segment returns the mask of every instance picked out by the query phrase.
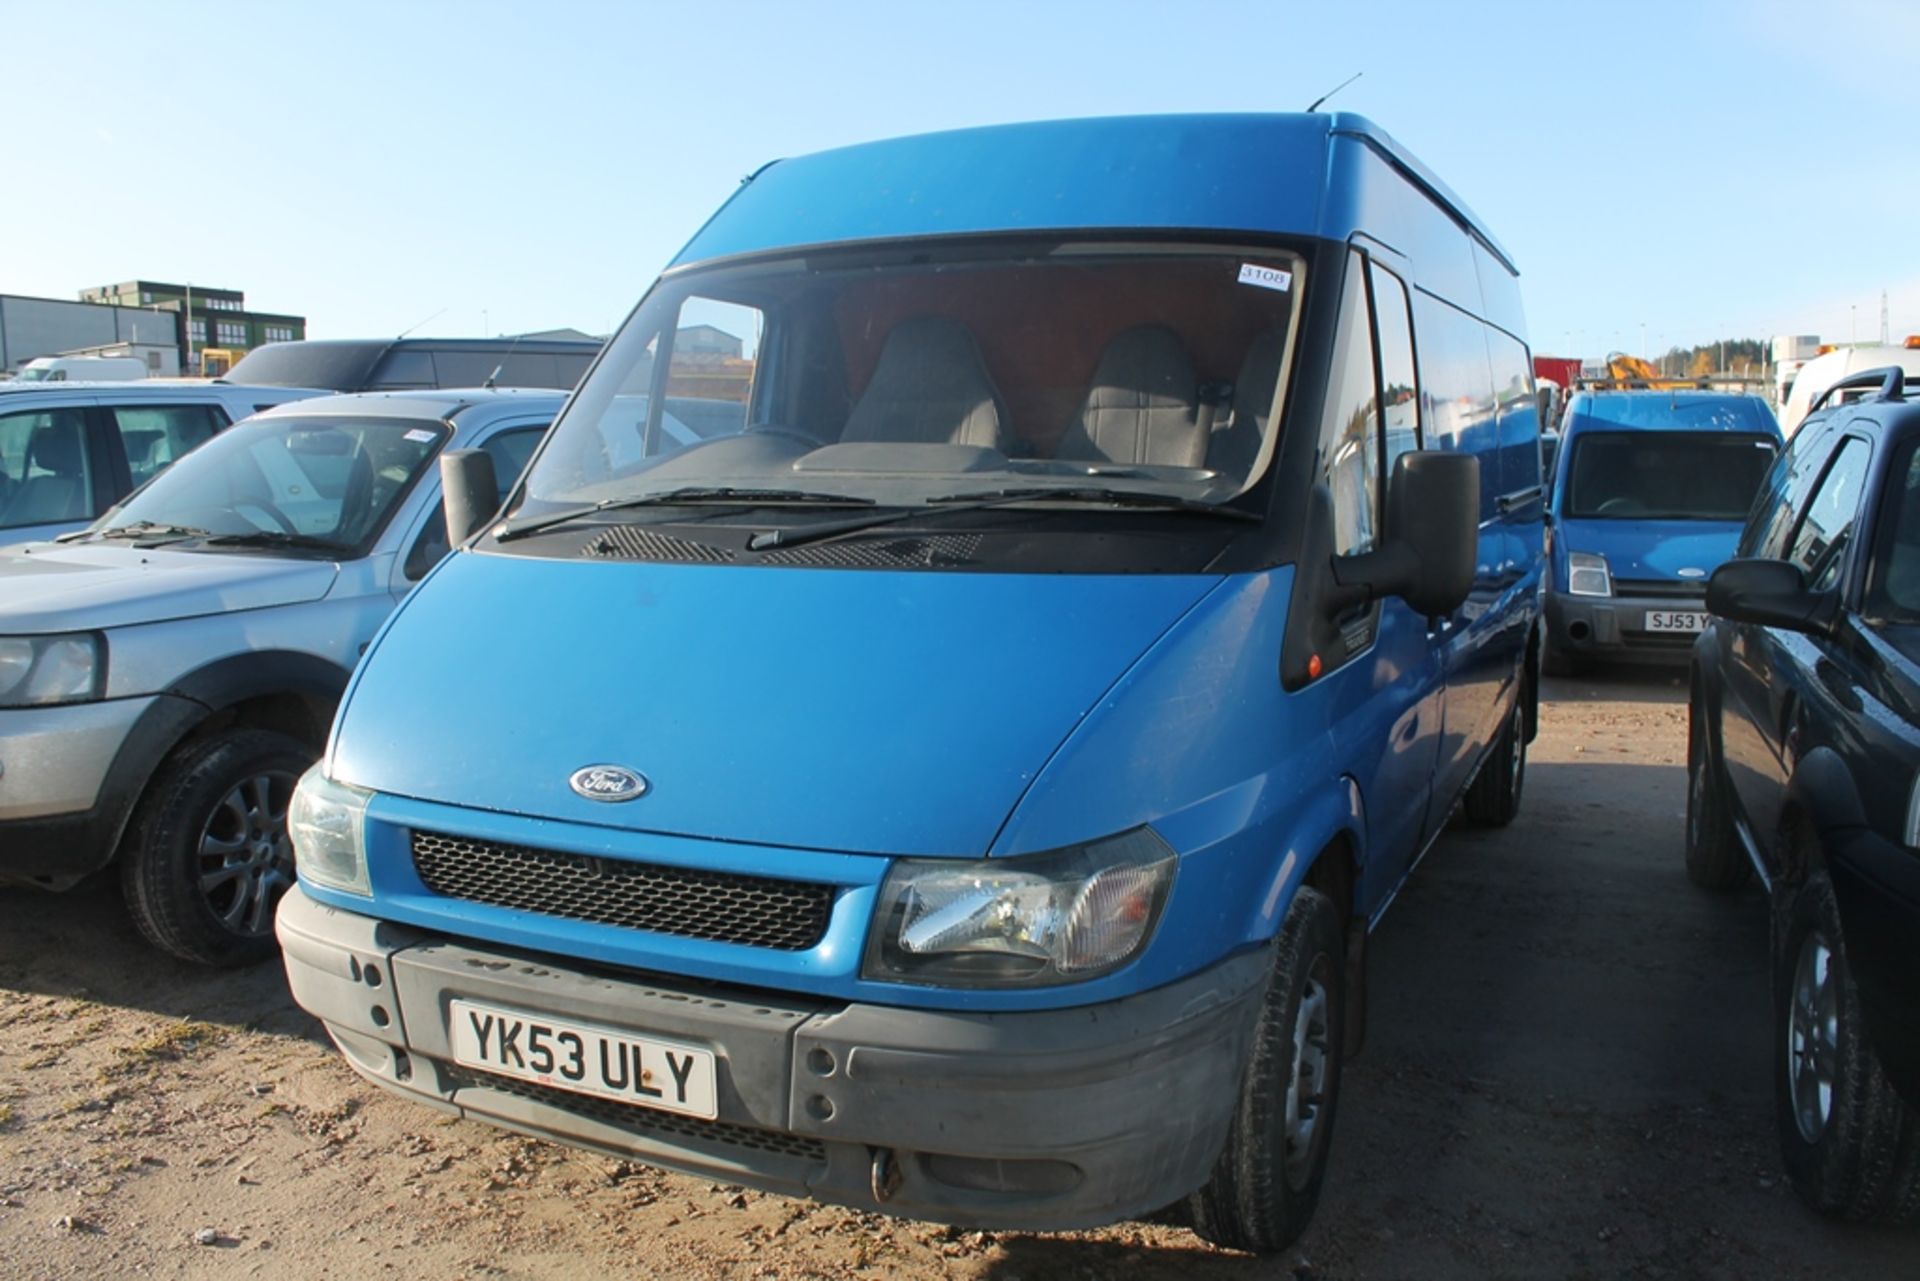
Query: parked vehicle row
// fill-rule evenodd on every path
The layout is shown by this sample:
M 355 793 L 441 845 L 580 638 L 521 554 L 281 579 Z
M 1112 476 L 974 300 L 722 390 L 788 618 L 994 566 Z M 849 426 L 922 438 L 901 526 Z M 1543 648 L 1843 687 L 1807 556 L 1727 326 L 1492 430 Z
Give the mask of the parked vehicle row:
M 1175 1207 L 1210 1242 L 1273 1252 L 1307 1227 L 1325 1176 L 1344 1060 L 1364 1041 L 1367 938 L 1448 824 L 1506 825 L 1520 807 L 1542 671 L 1616 657 L 1692 664 L 1687 871 L 1720 890 L 1760 872 L 1773 902 L 1781 1138 L 1795 1184 L 1820 1209 L 1864 1218 L 1920 1214 L 1920 994 L 1910 938 L 1920 900 L 1920 578 L 1920 420 L 1895 369 L 1861 401 L 1814 412 L 1789 449 L 1759 398 L 1667 390 L 1573 395 L 1547 457 L 1512 261 L 1458 197 L 1377 127 L 1353 115 L 1122 119 L 1014 126 L 878 143 L 769 165 L 705 224 L 611 341 L 578 391 L 427 390 L 341 395 L 227 384 L 0 390 L 0 534 L 37 540 L 0 556 L 0 881 L 58 889 L 113 866 L 141 933 L 174 956 L 226 965 L 282 952 L 292 990 L 363 1077 L 396 1094 L 540 1136 L 804 1197 L 963 1225 L 1060 1229 Z M 256 352 L 258 382 L 389 387 L 494 363 L 484 382 L 562 376 L 593 353 L 305 342 Z

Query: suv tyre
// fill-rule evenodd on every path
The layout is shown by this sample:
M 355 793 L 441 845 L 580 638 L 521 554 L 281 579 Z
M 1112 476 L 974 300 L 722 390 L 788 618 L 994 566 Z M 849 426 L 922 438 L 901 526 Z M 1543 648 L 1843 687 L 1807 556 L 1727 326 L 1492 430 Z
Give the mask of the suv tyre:
M 1341 1031 L 1344 1020 L 1344 949 L 1342 922 L 1333 900 L 1306 885 L 1297 890 L 1277 940 L 1275 966 L 1257 1027 L 1251 1057 L 1230 1132 L 1207 1183 L 1188 1198 L 1188 1220 L 1198 1236 L 1220 1247 L 1257 1252 L 1281 1251 L 1299 1236 L 1312 1217 L 1324 1177 L 1341 1073 Z
M 1697 887 L 1727 893 L 1745 886 L 1753 873 L 1726 808 L 1724 777 L 1714 764 L 1705 716 L 1697 691 L 1690 703 L 1688 745 L 1688 795 L 1685 832 L 1685 860 L 1688 877 Z
M 122 890 L 131 914 L 142 934 L 154 945 L 182 959 L 211 965 L 238 965 L 261 961 L 276 952 L 272 912 L 281 894 L 293 883 L 294 857 L 285 822 L 293 788 L 314 759 L 314 752 L 288 736 L 257 729 L 230 729 L 190 744 L 163 767 L 136 811 L 122 858 Z
M 1799 1195 L 1820 1212 L 1840 1218 L 1910 1220 L 1920 1217 L 1920 1120 L 1890 1086 L 1869 1043 L 1844 949 L 1837 906 L 1825 873 L 1814 873 L 1802 885 L 1781 887 L 1773 971 L 1776 1036 L 1774 1046 L 1776 1113 L 1784 1165 Z

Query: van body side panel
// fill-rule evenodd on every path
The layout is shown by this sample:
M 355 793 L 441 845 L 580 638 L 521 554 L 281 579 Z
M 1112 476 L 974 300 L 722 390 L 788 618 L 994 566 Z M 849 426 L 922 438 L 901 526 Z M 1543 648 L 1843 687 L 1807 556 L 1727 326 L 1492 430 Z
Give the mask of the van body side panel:
M 1337 135 L 1332 141 L 1331 176 L 1320 234 L 1344 242 L 1356 231 L 1365 231 L 1411 262 L 1418 287 L 1469 312 L 1478 313 L 1481 307 L 1481 287 L 1474 260 L 1474 244 L 1465 230 L 1444 211 L 1395 172 L 1373 149 L 1350 137 Z
M 1185 950 L 1178 968 L 1198 967 L 1231 948 L 1271 937 L 1312 859 L 1337 835 L 1351 837 L 1362 871 L 1361 906 L 1385 899 L 1403 871 L 1422 820 L 1440 724 L 1439 673 L 1427 650 L 1424 622 L 1401 609 L 1367 656 L 1292 694 L 1282 691 L 1278 670 L 1293 570 L 1233 577 L 1180 621 L 1100 703 L 1042 772 L 994 846 L 996 855 L 1046 849 L 1148 823 L 1183 854 L 1169 915 L 1185 923 L 1177 933 L 1164 923 L 1157 948 Z M 1380 801 L 1356 821 L 1344 778 Z

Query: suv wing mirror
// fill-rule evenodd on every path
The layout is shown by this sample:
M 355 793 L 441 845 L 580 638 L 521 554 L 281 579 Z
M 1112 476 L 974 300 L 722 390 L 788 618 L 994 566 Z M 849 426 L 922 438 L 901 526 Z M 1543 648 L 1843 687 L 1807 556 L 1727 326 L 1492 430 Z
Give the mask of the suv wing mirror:
M 1710 613 L 1738 622 L 1775 627 L 1803 633 L 1819 633 L 1829 630 L 1837 597 L 1834 593 L 1817 593 L 1809 589 L 1803 569 L 1784 560 L 1753 558 L 1727 561 L 1712 572 L 1705 601 Z
M 492 456 L 482 449 L 462 449 L 445 452 L 440 459 L 444 509 L 449 548 L 458 548 L 493 518 L 499 507 L 499 494 Z
M 1472 587 L 1478 556 L 1480 491 L 1478 459 L 1470 454 L 1416 451 L 1399 456 L 1389 481 L 1385 541 L 1374 551 L 1333 558 L 1333 577 L 1351 603 L 1399 595 L 1415 610 L 1430 617 L 1450 614 L 1464 602 Z

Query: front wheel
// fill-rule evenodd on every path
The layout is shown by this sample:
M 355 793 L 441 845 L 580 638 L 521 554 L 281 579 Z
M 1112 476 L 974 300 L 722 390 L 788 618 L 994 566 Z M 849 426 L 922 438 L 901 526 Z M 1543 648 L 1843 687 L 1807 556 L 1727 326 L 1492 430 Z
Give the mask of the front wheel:
M 1339 1087 L 1344 1006 L 1343 927 L 1333 900 L 1309 887 L 1298 889 L 1276 944 L 1276 965 L 1256 1031 L 1252 1054 L 1229 1135 L 1207 1183 L 1188 1198 L 1188 1219 L 1197 1235 L 1220 1247 L 1264 1253 L 1282 1250 L 1296 1240 L 1311 1220 L 1323 1182 Z
M 1776 1117 L 1785 1168 L 1798 1193 L 1817 1211 L 1840 1218 L 1910 1221 L 1920 1217 L 1920 1120 L 1888 1083 L 1868 1039 L 1850 970 L 1834 893 L 1824 874 L 1815 874 L 1798 888 L 1783 888 L 1782 922 L 1774 961 Z
M 1727 810 L 1723 778 L 1712 761 L 1706 720 L 1697 692 L 1690 706 L 1688 749 L 1688 798 L 1685 833 L 1685 862 L 1689 879 L 1698 887 L 1720 892 L 1734 891 L 1745 885 L 1752 873 Z
M 131 915 L 143 935 L 157 947 L 185 960 L 209 965 L 241 965 L 264 959 L 274 953 L 273 912 L 281 895 L 293 883 L 294 857 L 286 822 L 293 789 L 315 754 L 290 737 L 262 730 L 238 729 L 221 732 L 186 747 L 161 770 L 136 814 L 122 858 L 122 890 Z
M 1469 823 L 1482 827 L 1506 827 L 1517 816 L 1524 784 L 1527 746 L 1526 737 L 1526 699 L 1524 688 L 1516 695 L 1513 709 L 1498 739 L 1464 798 L 1462 812 Z

